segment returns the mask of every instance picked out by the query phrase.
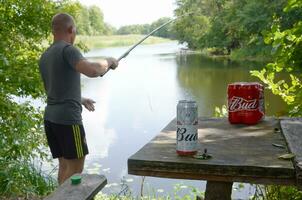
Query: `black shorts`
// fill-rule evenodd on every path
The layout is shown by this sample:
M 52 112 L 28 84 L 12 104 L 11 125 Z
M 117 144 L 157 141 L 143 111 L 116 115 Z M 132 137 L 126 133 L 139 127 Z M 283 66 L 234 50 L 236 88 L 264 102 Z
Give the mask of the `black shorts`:
M 53 158 L 58 158 L 62 157 L 66 159 L 76 159 L 81 158 L 88 154 L 88 149 L 86 141 L 84 128 L 83 125 L 65 125 L 53 123 L 49 121 L 45 120 L 44 119 L 45 131 L 47 138 L 48 144 L 50 148 Z

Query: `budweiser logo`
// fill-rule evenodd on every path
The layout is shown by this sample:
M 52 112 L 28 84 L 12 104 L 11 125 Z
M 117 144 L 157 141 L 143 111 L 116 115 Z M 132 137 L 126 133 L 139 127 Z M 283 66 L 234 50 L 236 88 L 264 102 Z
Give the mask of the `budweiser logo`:
M 258 107 L 258 103 L 257 99 L 249 100 L 244 99 L 240 97 L 233 96 L 230 100 L 229 103 L 229 112 L 234 112 L 244 110 L 256 110 Z

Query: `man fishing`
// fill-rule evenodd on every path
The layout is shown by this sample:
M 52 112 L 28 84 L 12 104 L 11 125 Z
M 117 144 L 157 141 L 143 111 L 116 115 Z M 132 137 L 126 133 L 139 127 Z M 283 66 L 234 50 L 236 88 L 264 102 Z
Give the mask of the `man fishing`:
M 45 109 L 44 118 L 45 131 L 47 139 L 53 158 L 58 158 L 59 162 L 58 181 L 60 185 L 69 177 L 76 173 L 81 173 L 84 165 L 85 157 L 88 153 L 88 149 L 85 137 L 85 132 L 83 127 L 81 114 L 83 105 L 90 111 L 94 111 L 94 101 L 88 98 L 81 97 L 81 92 L 80 73 L 90 77 L 98 77 L 104 74 L 110 69 L 115 69 L 118 65 L 118 61 L 113 58 L 107 58 L 98 62 L 91 62 L 84 58 L 78 49 L 73 46 L 76 36 L 76 28 L 74 20 L 69 14 L 64 13 L 60 13 L 53 16 L 52 23 L 53 43 L 42 55 L 39 62 L 39 66 L 45 89 L 47 96 L 47 104 Z

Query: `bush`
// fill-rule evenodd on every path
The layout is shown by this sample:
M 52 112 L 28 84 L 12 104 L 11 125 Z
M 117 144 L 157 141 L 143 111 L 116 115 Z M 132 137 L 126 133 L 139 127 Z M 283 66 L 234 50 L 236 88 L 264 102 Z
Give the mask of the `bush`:
M 28 199 L 31 199 L 38 196 L 44 196 L 48 194 L 55 189 L 56 183 L 54 179 L 49 175 L 43 174 L 41 170 L 37 170 L 37 166 L 34 166 L 34 164 L 26 161 L 15 161 L 3 159 L 0 159 L 0 195 L 10 198 L 15 198 L 21 196 Z

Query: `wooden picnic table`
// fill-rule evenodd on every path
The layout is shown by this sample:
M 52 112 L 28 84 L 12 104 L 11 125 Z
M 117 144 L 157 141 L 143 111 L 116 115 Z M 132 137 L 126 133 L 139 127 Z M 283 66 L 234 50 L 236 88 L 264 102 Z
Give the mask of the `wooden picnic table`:
M 233 182 L 241 182 L 263 184 L 297 185 L 301 190 L 302 180 L 302 118 L 291 119 L 289 118 L 280 119 L 272 118 L 267 118 L 256 125 L 249 126 L 243 125 L 233 125 L 229 123 L 227 118 L 199 118 L 198 125 L 198 134 L 199 144 L 198 151 L 202 153 L 206 149 L 213 158 L 206 160 L 202 160 L 191 157 L 179 156 L 176 153 L 176 119 L 172 120 L 158 135 L 128 159 L 128 173 L 135 175 L 182 179 L 207 180 L 205 196 L 205 200 L 220 199 L 231 199 L 231 195 Z M 279 156 L 291 152 L 296 155 L 294 160 L 281 160 Z

